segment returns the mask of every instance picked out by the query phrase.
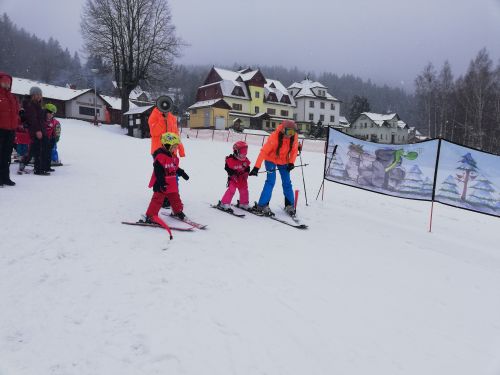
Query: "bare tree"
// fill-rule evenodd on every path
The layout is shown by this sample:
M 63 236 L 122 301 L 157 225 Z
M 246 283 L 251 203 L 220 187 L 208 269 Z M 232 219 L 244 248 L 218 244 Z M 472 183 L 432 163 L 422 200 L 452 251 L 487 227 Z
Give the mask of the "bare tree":
M 421 74 L 415 79 L 416 91 L 416 95 L 420 112 L 421 120 L 423 123 L 427 123 L 428 132 L 428 136 L 432 138 L 436 137 L 436 105 L 435 101 L 437 80 L 435 69 L 432 63 L 428 63 Z
M 169 66 L 173 63 L 173 59 L 178 56 L 183 43 L 176 35 L 175 29 L 167 0 L 86 0 L 82 13 L 81 30 L 87 52 L 91 55 L 101 57 L 104 63 L 113 69 L 115 79 L 119 88 L 122 101 L 122 111 L 127 111 L 129 107 L 129 96 L 131 92 L 141 81 L 150 79 L 152 74 L 160 68 Z

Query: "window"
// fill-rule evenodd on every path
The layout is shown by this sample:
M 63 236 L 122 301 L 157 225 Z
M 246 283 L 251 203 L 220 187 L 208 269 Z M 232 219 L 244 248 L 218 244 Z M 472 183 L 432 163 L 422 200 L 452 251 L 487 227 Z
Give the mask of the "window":
M 276 113 L 276 109 L 272 108 L 267 108 L 267 113 L 271 115 L 275 115 Z
M 322 121 L 324 121 L 324 116 L 322 113 L 319 117 L 320 121 L 324 122 Z
M 260 110 L 259 106 L 255 106 L 255 113 L 259 113 L 260 111 Z
M 260 98 L 260 93 L 261 92 L 257 91 L 255 93 L 255 98 Z
M 275 129 L 276 125 L 276 123 L 274 122 L 272 122 L 272 128 Z
M 192 111 L 192 114 L 196 114 L 197 113 L 197 109 L 192 109 L 191 113 Z
M 95 114 L 95 108 L 91 107 L 84 107 L 80 106 L 79 109 L 79 114 L 81 115 L 90 116 L 94 116 Z M 100 114 L 100 110 L 98 108 L 97 110 L 97 116 L 101 115 Z
M 335 103 L 331 103 L 331 110 L 335 110 Z
M 321 109 L 325 109 L 325 103 L 324 102 L 320 102 L 320 107 Z
M 364 126 L 364 128 L 367 128 L 367 123 L 365 123 Z
M 281 110 L 281 116 L 288 117 L 289 115 L 289 111 L 287 110 Z
M 310 108 L 314 108 L 314 101 L 309 101 L 309 106 Z
M 233 89 L 232 94 L 232 95 L 239 96 L 245 96 L 245 95 L 242 88 L 238 86 L 237 86 Z
M 242 104 L 234 103 L 232 105 L 232 109 L 237 111 L 241 111 L 242 109 Z
M 270 128 L 270 121 L 266 121 L 266 127 L 269 128 Z
M 293 119 L 296 120 L 297 120 L 297 115 L 295 112 L 293 115 Z
M 372 122 L 370 126 L 372 129 L 374 125 L 373 124 Z
M 330 116 L 330 122 L 333 123 L 335 122 L 335 116 Z
M 310 121 L 313 121 L 314 119 L 314 114 L 313 113 L 309 113 L 308 117 Z

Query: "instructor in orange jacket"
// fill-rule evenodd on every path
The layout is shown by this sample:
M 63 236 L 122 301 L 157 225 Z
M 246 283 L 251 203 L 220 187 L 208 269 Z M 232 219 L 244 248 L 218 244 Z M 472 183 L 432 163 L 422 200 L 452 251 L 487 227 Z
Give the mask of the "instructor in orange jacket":
M 253 209 L 257 214 L 266 215 L 273 215 L 269 207 L 269 205 L 276 180 L 276 170 L 278 170 L 281 176 L 283 192 L 285 197 L 285 210 L 289 215 L 294 216 L 295 212 L 294 197 L 292 183 L 290 177 L 290 172 L 294 167 L 294 163 L 298 153 L 298 140 L 297 127 L 294 121 L 290 120 L 284 120 L 270 136 L 262 148 L 260 152 L 254 167 L 249 174 L 251 176 L 257 176 L 259 170 L 263 162 L 264 162 L 267 173 L 267 177 L 259 200 L 257 204 Z
M 161 140 L 161 135 L 168 132 L 177 134 L 180 139 L 180 136 L 177 124 L 177 117 L 170 112 L 162 113 L 156 106 L 149 117 L 148 122 L 150 131 L 151 139 L 151 154 L 153 154 L 158 148 L 162 147 Z M 178 149 L 178 156 L 185 157 L 185 151 L 182 143 L 180 143 Z

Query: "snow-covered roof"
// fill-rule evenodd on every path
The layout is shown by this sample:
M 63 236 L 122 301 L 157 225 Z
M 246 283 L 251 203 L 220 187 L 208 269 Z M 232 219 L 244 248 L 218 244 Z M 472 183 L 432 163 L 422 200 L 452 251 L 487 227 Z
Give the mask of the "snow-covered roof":
M 117 110 L 121 110 L 121 98 L 103 95 L 99 95 L 112 107 L 110 108 Z M 132 109 L 137 107 L 138 106 L 130 101 L 129 102 L 129 109 Z
M 30 88 L 34 86 L 39 87 L 42 91 L 43 97 L 50 99 L 54 99 L 63 101 L 67 101 L 79 96 L 89 91 L 92 91 L 92 89 L 79 89 L 77 90 L 65 87 L 52 85 L 32 80 L 17 77 L 13 77 L 12 88 L 11 90 L 13 94 L 20 95 L 29 95 Z
M 224 69 L 218 68 L 213 68 L 222 79 L 223 80 L 236 80 L 239 76 L 240 78 L 240 73 Z
M 349 125 L 350 125 L 348 120 L 343 116 L 339 116 L 339 126 L 345 127 L 349 127 Z
M 276 96 L 279 102 L 282 98 L 285 94 L 286 95 L 288 96 L 290 100 L 290 104 L 286 103 L 279 103 L 285 105 L 295 106 L 295 102 L 293 96 L 289 94 L 289 93 L 284 85 L 279 81 L 270 79 L 266 79 L 267 83 L 264 85 L 266 97 L 271 92 L 275 93 Z
M 216 82 L 202 86 L 199 88 L 204 88 L 217 85 L 220 85 L 222 91 L 222 95 L 224 96 L 237 98 L 244 99 L 249 99 L 249 96 L 248 91 L 246 85 L 242 82 L 237 81 L 233 80 L 221 80 L 223 81 Z M 236 86 L 240 87 L 242 89 L 244 96 L 232 95 L 233 91 Z
M 209 107 L 219 102 L 219 101 L 223 101 L 225 103 L 229 106 L 223 99 L 219 98 L 215 99 L 213 99 L 204 101 L 200 101 L 195 103 L 189 107 L 187 108 L 190 109 L 194 109 L 198 108 Z
M 124 113 L 124 115 L 140 114 L 145 112 L 150 109 L 153 108 L 153 105 L 149 105 L 151 106 L 137 106 Z
M 374 122 L 379 126 L 383 126 L 382 125 L 385 121 L 389 121 L 393 119 L 397 115 L 396 113 L 388 114 L 381 114 L 369 112 L 364 112 L 360 115 L 364 115 Z
M 397 126 L 401 128 L 402 129 L 408 128 L 407 124 L 404 121 L 400 120 L 399 120 L 397 124 Z
M 147 98 L 147 100 L 152 100 L 152 97 L 150 93 L 146 91 L 142 90 L 142 89 L 139 85 L 135 87 L 130 94 L 129 97 L 130 100 L 137 100 L 137 99 L 140 95 L 145 94 Z M 117 83 L 116 81 L 112 81 L 113 86 L 116 88 L 118 87 Z
M 325 96 L 320 96 L 315 94 L 313 89 L 319 88 L 320 89 L 328 89 L 324 85 L 316 81 L 313 81 L 309 79 L 304 79 L 303 81 L 294 83 L 287 88 L 291 91 L 294 89 L 298 90 L 294 96 L 296 99 L 303 97 L 320 98 L 324 98 L 329 100 L 340 101 L 327 92 Z

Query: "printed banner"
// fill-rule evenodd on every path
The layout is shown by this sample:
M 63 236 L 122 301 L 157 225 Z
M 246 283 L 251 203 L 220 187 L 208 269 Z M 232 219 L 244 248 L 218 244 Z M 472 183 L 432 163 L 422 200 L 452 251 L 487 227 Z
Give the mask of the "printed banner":
M 442 140 L 441 146 L 435 193 L 435 201 L 462 208 L 492 215 L 500 216 L 500 156 L 486 153 Z
M 439 140 L 432 140 L 414 144 L 405 144 L 397 145 L 376 143 L 360 140 L 334 129 L 329 128 L 328 149 L 325 167 L 325 179 L 332 181 L 376 192 L 399 197 L 420 200 L 432 200 L 438 144 Z M 331 156 L 335 145 L 337 148 L 333 158 Z

